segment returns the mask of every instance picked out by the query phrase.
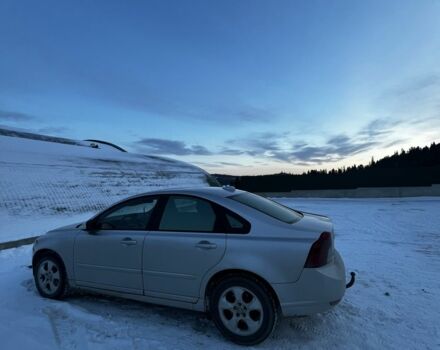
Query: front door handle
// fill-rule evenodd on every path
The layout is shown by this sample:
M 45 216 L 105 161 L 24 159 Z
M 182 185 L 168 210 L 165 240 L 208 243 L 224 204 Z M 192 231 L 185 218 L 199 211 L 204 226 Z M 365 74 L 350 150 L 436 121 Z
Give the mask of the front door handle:
M 214 243 L 212 243 L 206 240 L 201 240 L 203 241 L 200 241 L 194 246 L 201 249 L 214 249 L 218 246 Z
M 137 243 L 137 241 L 132 239 L 128 237 L 125 238 L 120 241 L 120 243 L 127 246 L 130 245 L 136 245 Z

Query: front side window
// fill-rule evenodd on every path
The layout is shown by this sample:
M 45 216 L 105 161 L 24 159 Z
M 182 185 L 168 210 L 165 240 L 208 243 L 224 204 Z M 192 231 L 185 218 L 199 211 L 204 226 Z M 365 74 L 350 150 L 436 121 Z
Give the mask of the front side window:
M 216 214 L 211 204 L 207 201 L 199 198 L 186 196 L 172 195 L 168 198 L 159 226 L 159 230 L 164 231 L 207 232 L 214 232 L 216 223 Z
M 146 229 L 151 216 L 152 212 L 156 205 L 158 200 L 157 198 L 144 198 L 132 200 L 110 212 L 105 214 L 98 219 L 97 223 L 99 228 L 105 230 L 144 230 Z
M 239 194 L 228 197 L 229 198 L 236 201 L 255 209 L 277 219 L 286 223 L 294 223 L 298 221 L 302 218 L 302 214 L 286 207 L 278 203 L 268 199 L 248 192 L 244 192 Z

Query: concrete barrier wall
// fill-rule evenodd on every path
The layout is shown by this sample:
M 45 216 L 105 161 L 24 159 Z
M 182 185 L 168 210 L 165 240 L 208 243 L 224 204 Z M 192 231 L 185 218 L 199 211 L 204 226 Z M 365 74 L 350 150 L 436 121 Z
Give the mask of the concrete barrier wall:
M 35 236 L 27 238 L 26 238 L 13 241 L 3 242 L 0 243 L 0 250 L 15 248 L 19 247 L 24 245 L 33 244 L 34 242 L 39 236 Z
M 261 195 L 269 197 L 287 197 L 320 198 L 376 198 L 399 197 L 409 197 L 432 196 L 440 196 L 440 184 L 435 184 L 435 185 L 423 187 L 374 187 L 350 189 L 340 189 L 318 190 L 296 190 L 289 192 L 268 192 L 260 193 Z

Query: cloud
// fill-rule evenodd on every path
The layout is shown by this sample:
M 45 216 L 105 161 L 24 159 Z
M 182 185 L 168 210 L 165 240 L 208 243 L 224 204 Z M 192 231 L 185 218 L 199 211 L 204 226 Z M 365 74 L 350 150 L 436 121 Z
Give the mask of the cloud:
M 384 93 L 384 97 L 406 97 L 415 93 L 419 93 L 426 90 L 440 86 L 440 75 L 434 72 L 424 75 L 415 77 L 411 79 L 407 80 L 396 86 L 388 90 Z
M 291 133 L 285 132 L 278 133 L 270 132 L 253 133 L 241 138 L 227 140 L 227 146 L 212 150 L 200 145 L 188 145 L 182 141 L 148 138 L 139 140 L 135 144 L 141 151 L 153 154 L 172 155 L 193 155 L 216 156 L 222 155 L 233 156 L 251 156 L 255 162 L 263 160 L 294 164 L 303 166 L 318 165 L 340 161 L 348 157 L 379 148 L 386 148 L 401 144 L 405 141 L 401 136 L 398 131 L 401 126 L 405 128 L 412 125 L 414 121 L 405 121 L 388 118 L 376 118 L 351 135 L 343 133 L 329 136 L 322 144 L 312 144 L 305 141 L 292 139 Z M 216 161 L 208 164 L 213 167 L 228 166 L 240 166 L 240 164 L 231 162 Z M 426 122 L 427 118 L 422 118 L 419 122 Z
M 164 139 L 152 138 L 144 138 L 140 140 L 135 142 L 135 147 L 142 151 L 150 154 L 165 155 L 175 155 L 179 156 L 188 155 L 211 155 L 212 153 L 206 147 L 198 145 L 194 145 L 188 146 L 182 141 L 168 140 Z
M 233 107 L 223 108 L 225 107 L 212 105 L 208 107 L 202 105 L 188 110 L 182 107 L 174 112 L 174 115 L 179 114 L 177 115 L 192 119 L 198 119 L 210 122 L 235 124 L 250 123 L 267 123 L 278 119 L 278 115 L 270 109 L 258 107 L 241 103 L 237 101 L 229 101 L 228 103 Z
M 421 126 L 436 127 L 439 123 L 440 125 L 440 112 L 438 115 L 429 117 L 424 117 L 413 119 L 407 122 L 410 123 L 408 124 Z M 440 111 L 440 104 L 439 106 L 439 113 Z
M 386 110 L 394 116 L 400 119 L 409 121 L 416 119 L 430 118 L 434 117 L 440 119 L 440 74 L 436 72 L 432 72 L 427 74 L 417 76 L 403 81 L 380 94 L 375 102 L 375 106 Z
M 344 134 L 335 135 L 328 138 L 323 146 L 309 146 L 305 144 L 287 155 L 287 159 L 304 164 L 319 164 L 338 161 L 351 156 L 373 149 L 382 145 L 394 132 L 393 128 L 404 123 L 399 120 L 393 120 L 389 118 L 377 118 L 370 122 L 356 133 L 351 136 Z M 285 160 L 286 156 L 284 153 L 283 157 Z
M 13 111 L 0 110 L 0 121 L 4 121 L 23 122 L 35 120 L 35 117 L 32 116 L 28 114 L 19 112 Z
M 402 144 L 406 141 L 408 140 L 405 139 L 398 139 L 387 143 L 386 145 L 385 143 L 385 148 L 387 148 L 401 144 Z
M 193 163 L 201 167 L 210 168 L 218 168 L 222 167 L 222 165 L 218 163 L 205 162 L 195 161 Z
M 265 123 L 279 119 L 277 114 L 268 109 L 245 104 L 240 101 L 231 100 L 227 101 L 228 107 L 224 107 L 223 102 L 215 102 L 208 104 L 200 100 L 194 101 L 186 101 L 178 96 L 172 96 L 164 92 L 158 94 L 155 87 L 148 86 L 143 82 L 139 82 L 135 80 L 126 82 L 121 79 L 123 83 L 115 87 L 111 82 L 105 87 L 101 88 L 99 92 L 93 90 L 89 93 L 99 94 L 99 98 L 105 99 L 121 106 L 148 114 L 162 117 L 170 119 L 176 119 L 199 120 L 205 122 L 217 123 L 224 124 L 225 122 L 232 125 L 246 123 Z
M 231 148 L 227 147 L 223 147 L 218 153 L 224 155 L 228 155 L 232 156 L 241 155 L 245 153 L 245 151 L 238 149 Z
M 275 120 L 277 117 L 273 111 L 266 109 L 253 106 L 247 106 L 238 108 L 234 111 L 224 113 L 237 118 L 238 121 L 243 122 L 243 121 L 250 122 L 266 122 Z
M 269 132 L 252 134 L 240 139 L 229 140 L 228 143 L 237 146 L 236 153 L 281 162 L 286 162 L 301 165 L 317 165 L 341 160 L 347 157 L 371 150 L 382 145 L 394 132 L 394 128 L 403 123 L 402 121 L 385 118 L 377 118 L 369 123 L 355 134 L 351 135 L 343 134 L 329 136 L 322 145 L 314 145 L 301 140 L 292 140 L 289 133 L 275 133 Z
M 69 66 L 69 77 L 75 82 L 69 88 L 74 89 L 74 92 L 84 95 L 122 107 L 157 117 L 162 117 L 174 120 L 201 120 L 205 122 L 237 124 L 244 123 L 262 123 L 277 119 L 276 113 L 267 108 L 246 103 L 236 97 L 220 98 L 208 95 L 209 99 L 203 99 L 200 95 L 188 94 L 187 89 L 182 90 L 178 88 L 165 88 L 162 81 L 157 82 L 153 79 L 146 79 L 136 75 L 129 74 L 125 71 L 109 70 L 104 66 L 95 66 L 91 69 L 78 68 L 74 62 L 73 66 Z
M 311 164 L 319 164 L 341 160 L 345 158 L 371 149 L 378 145 L 378 141 L 359 142 L 345 135 L 341 135 L 329 140 L 328 139 L 325 145 L 317 147 L 309 146 L 304 147 L 287 154 L 290 161 L 296 161 L 305 162 Z
M 233 162 L 225 162 L 221 161 L 223 162 L 219 162 L 219 164 L 227 166 L 243 166 L 242 164 Z
M 232 167 L 230 166 L 237 167 L 249 167 L 249 165 L 244 165 L 239 163 L 231 162 L 222 162 L 224 161 L 216 162 L 205 162 L 195 161 L 194 163 L 201 166 L 209 168 L 217 168 Z
M 285 138 L 289 134 L 285 132 L 281 133 L 268 132 L 252 133 L 246 137 L 238 139 L 234 139 L 228 140 L 228 143 L 232 144 L 240 148 L 242 153 L 245 153 L 251 155 L 259 155 L 270 152 L 276 152 L 280 150 L 279 142 Z
M 241 149 L 228 147 L 224 146 L 217 150 L 208 150 L 205 146 L 197 145 L 188 145 L 183 141 L 152 138 L 143 138 L 133 143 L 134 148 L 138 150 L 149 154 L 166 155 L 186 156 L 187 155 L 200 155 L 204 156 L 217 155 L 236 156 L 246 154 L 247 152 Z M 232 165 L 225 162 L 218 162 L 218 164 L 227 165 Z M 233 164 L 236 165 L 240 164 Z
M 36 131 L 39 133 L 48 134 L 64 134 L 70 131 L 70 129 L 65 127 L 42 127 L 44 128 L 40 128 Z
M 397 120 L 389 118 L 377 118 L 370 122 L 356 134 L 358 136 L 364 139 L 368 138 L 369 139 L 387 135 L 394 133 L 394 128 L 400 125 L 406 123 L 401 120 Z

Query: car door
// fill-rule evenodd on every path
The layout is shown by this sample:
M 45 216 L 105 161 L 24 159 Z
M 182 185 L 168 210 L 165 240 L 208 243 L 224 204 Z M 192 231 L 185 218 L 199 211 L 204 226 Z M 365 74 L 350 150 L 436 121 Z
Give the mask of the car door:
M 144 292 L 147 296 L 171 299 L 189 302 L 196 302 L 199 296 L 200 286 L 202 277 L 221 260 L 225 252 L 226 235 L 221 230 L 221 225 L 215 205 L 204 199 L 192 196 L 178 195 L 170 195 L 163 198 L 162 203 L 162 214 L 154 230 L 149 231 L 144 242 L 143 270 Z
M 75 278 L 78 286 L 90 287 L 136 294 L 143 294 L 142 271 L 142 257 L 147 226 L 158 201 L 158 197 L 142 197 L 119 204 L 105 212 L 93 221 L 91 226 L 95 229 L 81 232 L 75 240 L 74 257 Z

